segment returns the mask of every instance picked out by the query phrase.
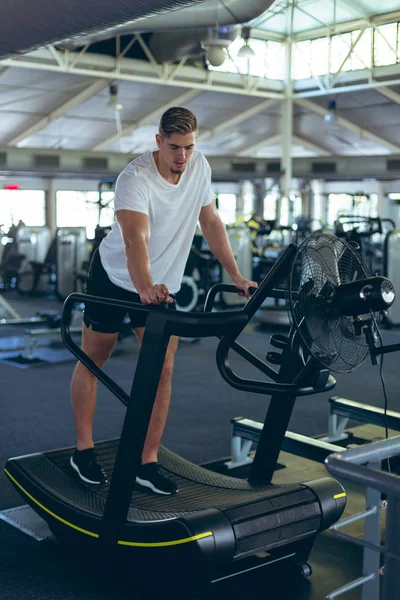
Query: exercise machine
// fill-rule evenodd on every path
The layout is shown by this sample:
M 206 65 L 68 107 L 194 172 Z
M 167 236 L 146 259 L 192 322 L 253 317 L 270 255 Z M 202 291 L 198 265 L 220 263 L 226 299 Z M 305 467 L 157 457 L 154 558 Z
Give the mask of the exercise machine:
M 267 221 L 253 215 L 246 223 L 252 233 L 253 242 L 252 253 L 252 279 L 259 283 L 267 274 L 287 247 L 292 242 L 293 234 L 293 230 L 289 227 L 279 226 L 275 220 Z M 281 298 L 275 297 L 266 299 L 257 314 L 257 322 L 261 325 L 276 325 L 287 327 L 289 323 L 284 301 Z M 278 288 L 282 288 L 281 282 Z
M 396 290 L 400 289 L 400 229 L 392 229 L 386 234 L 384 245 L 384 275 L 389 278 L 393 283 Z M 387 324 L 390 326 L 400 326 L 400 303 L 396 303 L 387 310 Z
M 58 228 L 56 234 L 56 295 L 60 300 L 64 300 L 71 293 L 78 291 L 78 283 L 89 260 L 89 243 L 86 237 L 86 227 L 70 227 L 68 228 Z
M 330 478 L 276 486 L 272 481 L 284 435 L 297 397 L 332 389 L 336 382 L 326 369 L 302 359 L 300 336 L 293 330 L 292 344 L 286 350 L 278 373 L 239 344 L 237 338 L 294 260 L 298 248 L 292 244 L 277 262 L 243 309 L 198 314 L 169 310 L 165 307 L 150 309 L 143 305 L 76 294 L 69 296 L 64 305 L 62 328 L 64 342 L 71 351 L 127 408 L 120 439 L 96 443 L 96 451 L 103 465 L 112 476 L 110 484 L 94 488 L 79 481 L 69 463 L 72 448 L 10 458 L 5 467 L 6 475 L 28 504 L 46 520 L 59 541 L 82 547 L 86 544 L 94 549 L 132 556 L 135 560 L 172 561 L 171 568 L 181 577 L 183 566 L 193 567 L 209 581 L 215 581 L 254 569 L 282 562 L 307 576 L 311 573 L 307 560 L 317 533 L 326 529 L 339 519 L 345 507 L 346 494 L 339 482 Z M 165 448 L 160 449 L 159 462 L 179 487 L 179 494 L 167 498 L 140 491 L 134 487 L 169 338 L 173 335 L 184 337 L 218 337 L 219 341 L 216 358 L 221 375 L 232 387 L 264 395 L 272 395 L 260 440 L 247 481 L 213 473 L 174 454 Z M 130 395 L 125 392 L 72 341 L 68 325 L 73 305 L 84 301 L 118 306 L 134 312 L 147 314 L 146 327 Z M 233 350 L 273 380 L 267 381 L 245 379 L 234 373 L 229 362 L 229 350 Z M 237 291 L 232 284 L 219 291 Z
M 251 230 L 246 224 L 241 225 L 232 225 L 227 227 L 227 235 L 234 255 L 240 271 L 245 278 L 251 280 L 253 276 L 253 258 Z M 244 297 L 222 292 L 220 299 L 223 307 L 243 305 L 246 301 Z M 231 283 L 231 278 L 225 269 L 222 269 L 222 283 Z
M 352 242 L 357 245 L 362 255 L 370 273 L 374 275 L 385 275 L 385 254 L 386 238 L 395 227 L 395 223 L 392 219 L 388 219 L 377 217 L 367 217 L 352 215 L 341 215 L 335 223 L 335 234 L 349 242 Z
M 32 231 L 23 229 L 20 235 L 25 237 L 18 244 L 24 249 L 25 259 L 18 273 L 16 287 L 17 291 L 21 294 L 34 295 L 49 292 L 56 295 L 60 300 L 64 300 L 69 294 L 77 290 L 79 280 L 89 260 L 89 243 L 86 237 L 86 229 L 82 227 L 63 227 L 57 229 L 53 239 L 49 239 L 49 232 L 47 228 L 37 228 Z
M 26 255 L 19 253 L 18 246 L 16 239 L 17 232 L 21 225 L 18 225 L 13 225 L 7 233 L 0 227 L 0 290 L 15 289 L 18 276 L 18 272 Z
M 56 277 L 56 243 L 54 239 L 52 241 L 50 230 L 47 226 L 33 227 L 24 226 L 18 229 L 16 237 L 16 241 L 19 253 L 23 255 L 24 259 L 19 269 L 16 284 L 16 289 L 21 295 L 41 293 L 49 291 L 54 292 Z
M 221 280 L 221 265 L 209 249 L 207 243 L 200 230 L 195 234 L 185 269 L 179 292 L 175 295 L 177 309 L 189 312 L 203 310 L 207 293 L 210 287 Z

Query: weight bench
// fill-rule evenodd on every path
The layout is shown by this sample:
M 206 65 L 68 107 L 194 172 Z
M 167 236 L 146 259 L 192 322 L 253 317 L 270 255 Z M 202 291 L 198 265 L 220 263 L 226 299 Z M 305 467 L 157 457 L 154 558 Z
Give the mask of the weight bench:
M 24 344 L 23 357 L 27 359 L 31 359 L 35 358 L 35 354 L 39 343 L 39 340 L 44 339 L 48 340 L 55 339 L 61 341 L 61 330 L 58 328 L 53 329 L 45 328 L 39 328 L 37 329 L 29 329 L 24 332 Z M 79 335 L 83 332 L 81 326 L 76 328 L 71 328 L 70 330 L 71 334 Z
M 336 396 L 329 399 L 330 409 L 328 424 L 328 436 L 317 438 L 310 437 L 288 431 L 286 432 L 282 448 L 286 452 L 318 462 L 324 462 L 325 458 L 335 452 L 343 451 L 343 447 L 334 444 L 337 442 L 348 439 L 352 436 L 344 431 L 350 420 L 376 425 L 383 428 L 387 425 L 388 429 L 400 431 L 400 413 L 388 410 L 385 417 L 384 409 Z M 263 424 L 243 417 L 236 417 L 231 420 L 232 429 L 231 442 L 231 460 L 226 463 L 227 468 L 231 469 L 250 464 L 253 460 L 250 452 L 253 442 L 257 443 L 261 434 Z
M 260 438 L 263 425 L 262 423 L 242 417 L 236 417 L 231 420 L 232 429 L 231 444 L 231 460 L 225 463 L 228 469 L 237 468 L 253 462 L 253 458 L 250 453 L 253 442 L 258 442 Z M 300 434 L 287 431 L 283 440 L 282 450 L 298 456 L 304 457 L 317 462 L 324 462 L 326 457 L 335 452 L 341 452 L 343 448 L 323 440 L 309 437 Z
M 334 396 L 329 399 L 330 409 L 328 424 L 328 435 L 320 439 L 329 443 L 344 440 L 350 438 L 349 434 L 344 431 L 350 419 L 361 422 L 376 425 L 382 427 L 386 426 L 390 429 L 400 432 L 400 413 L 389 410 L 386 411 L 386 418 L 384 409 L 344 398 L 339 396 Z

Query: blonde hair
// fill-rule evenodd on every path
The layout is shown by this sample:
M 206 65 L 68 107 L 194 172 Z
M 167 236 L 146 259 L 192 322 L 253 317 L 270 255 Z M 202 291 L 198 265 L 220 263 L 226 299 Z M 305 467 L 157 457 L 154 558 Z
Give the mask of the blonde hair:
M 168 137 L 175 133 L 184 135 L 193 132 L 197 134 L 198 128 L 197 120 L 194 114 L 189 110 L 183 107 L 172 107 L 165 111 L 160 120 L 159 129 L 159 134 L 162 136 Z

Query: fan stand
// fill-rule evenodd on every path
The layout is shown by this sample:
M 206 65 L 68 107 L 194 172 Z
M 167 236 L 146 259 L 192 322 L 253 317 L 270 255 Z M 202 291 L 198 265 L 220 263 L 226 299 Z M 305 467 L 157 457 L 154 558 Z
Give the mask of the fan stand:
M 285 394 L 280 393 L 272 395 L 255 455 L 249 474 L 248 480 L 253 485 L 266 485 L 271 483 L 278 461 L 279 455 L 281 450 L 297 396 L 289 393 Z M 312 384 L 316 392 L 328 389 L 329 371 L 321 366 L 315 359 L 309 358 L 305 366 L 303 345 L 299 334 L 293 325 L 286 339 L 282 336 L 271 336 L 271 344 L 282 349 L 282 354 L 273 353 L 267 354 L 267 359 L 271 360 L 277 364 L 279 359 L 280 366 L 276 383 L 303 385 Z
M 268 485 L 272 481 L 277 465 L 279 456 L 297 397 L 294 393 L 283 393 L 279 392 L 272 395 L 252 465 L 250 469 L 248 480 L 253 485 Z M 322 366 L 316 359 L 309 357 L 305 361 L 304 354 L 305 350 L 298 330 L 292 325 L 288 337 L 277 335 L 271 336 L 271 344 L 281 349 L 281 354 L 274 352 L 267 354 L 267 359 L 276 364 L 281 364 L 276 379 L 276 383 L 287 384 L 295 384 L 299 386 L 312 385 L 316 392 L 331 389 L 328 383 L 329 375 L 329 370 Z M 371 321 L 364 326 L 364 331 L 370 350 L 372 364 L 377 365 L 377 356 L 393 352 L 400 351 L 400 343 L 376 348 L 376 341 Z
M 364 332 L 369 348 L 371 360 L 372 365 L 376 366 L 378 363 L 377 356 L 399 351 L 400 351 L 400 343 L 384 346 L 376 347 L 376 337 L 372 328 L 371 322 L 368 322 L 364 327 Z

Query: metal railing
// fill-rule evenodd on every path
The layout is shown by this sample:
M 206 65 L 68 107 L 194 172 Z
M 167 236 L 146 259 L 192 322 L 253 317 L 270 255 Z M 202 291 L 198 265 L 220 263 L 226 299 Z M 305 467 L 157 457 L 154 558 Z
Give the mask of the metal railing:
M 369 444 L 340 453 L 331 454 L 325 461 L 327 469 L 334 476 L 354 482 L 367 488 L 366 497 L 366 511 L 336 523 L 332 528 L 336 536 L 364 547 L 363 565 L 363 573 L 361 577 L 335 590 L 327 596 L 327 600 L 332 600 L 362 585 L 362 600 L 394 600 L 400 597 L 400 477 L 390 472 L 383 472 L 381 468 L 382 462 L 400 453 L 400 435 L 393 438 Z M 365 530 L 364 539 L 360 539 L 340 531 L 344 527 L 365 517 Z M 382 508 L 386 508 L 386 517 L 385 540 L 381 544 L 381 531 L 380 520 Z M 386 494 L 386 500 L 382 502 L 382 494 Z

